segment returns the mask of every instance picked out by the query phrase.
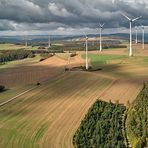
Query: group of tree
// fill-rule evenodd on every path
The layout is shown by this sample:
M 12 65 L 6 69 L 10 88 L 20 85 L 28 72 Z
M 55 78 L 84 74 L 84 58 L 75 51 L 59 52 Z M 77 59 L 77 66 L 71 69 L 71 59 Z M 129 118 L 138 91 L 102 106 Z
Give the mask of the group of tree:
M 75 134 L 73 140 L 74 146 L 77 148 L 125 148 L 124 140 L 122 130 L 122 116 L 126 108 L 123 106 L 122 105 L 114 104 L 110 102 L 109 103 L 97 100 L 94 104 L 89 110 L 76 133 Z
M 131 144 L 132 148 L 144 148 L 148 147 L 148 84 L 144 84 L 144 88 L 143 89 L 140 93 L 136 99 L 130 106 L 127 113 L 126 125 L 126 129 L 130 144 Z
M 19 50 L 13 50 L 2 52 L 0 55 L 0 63 L 4 63 L 10 61 L 18 60 L 26 58 L 33 58 L 35 56 L 33 52 L 28 50 L 21 49 Z

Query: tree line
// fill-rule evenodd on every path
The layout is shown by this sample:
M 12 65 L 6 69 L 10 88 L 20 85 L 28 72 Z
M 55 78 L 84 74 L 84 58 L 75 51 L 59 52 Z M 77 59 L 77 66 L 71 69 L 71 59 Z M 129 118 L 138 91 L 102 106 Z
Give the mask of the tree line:
M 10 61 L 19 60 L 24 59 L 29 57 L 30 58 L 34 57 L 35 56 L 33 52 L 32 51 L 20 49 L 21 50 L 15 50 L 2 52 L 0 55 L 0 62 L 3 63 Z

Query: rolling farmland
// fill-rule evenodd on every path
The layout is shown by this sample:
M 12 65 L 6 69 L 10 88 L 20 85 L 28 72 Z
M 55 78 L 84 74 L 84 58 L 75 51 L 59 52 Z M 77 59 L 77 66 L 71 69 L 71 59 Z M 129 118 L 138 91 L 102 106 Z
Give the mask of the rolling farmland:
M 19 61 L 10 62 L 6 65 L 1 65 L 0 70 L 0 82 L 10 89 L 0 94 L 0 102 L 5 101 L 35 86 L 38 81 L 42 84 L 37 88 L 15 99 L 4 106 L 0 107 L 0 148 L 5 146 L 18 148 L 23 147 L 31 148 L 34 147 L 58 147 L 67 148 L 73 147 L 73 136 L 78 128 L 82 119 L 83 119 L 88 110 L 98 98 L 103 100 L 127 104 L 127 102 L 132 102 L 140 91 L 143 85 L 143 81 L 147 81 L 148 79 L 147 73 L 148 69 L 146 66 L 148 62 L 148 58 L 141 53 L 137 52 L 138 54 L 134 57 L 128 58 L 126 54 L 123 54 L 117 49 L 109 51 L 105 51 L 104 53 L 98 54 L 98 52 L 90 52 L 89 57 L 89 64 L 97 68 L 102 67 L 101 71 L 90 72 L 78 71 L 73 71 L 65 72 L 65 67 L 67 66 L 68 54 L 59 54 L 39 63 L 38 58 L 29 60 L 27 59 Z M 77 56 L 70 59 L 70 63 L 69 67 L 84 65 L 85 60 L 80 57 L 85 57 L 83 52 L 77 52 Z

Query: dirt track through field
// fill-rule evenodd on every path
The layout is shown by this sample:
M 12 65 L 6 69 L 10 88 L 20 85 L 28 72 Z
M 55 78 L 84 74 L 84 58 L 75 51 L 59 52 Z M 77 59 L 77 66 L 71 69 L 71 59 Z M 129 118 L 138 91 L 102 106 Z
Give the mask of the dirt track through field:
M 27 91 L 20 93 L 22 94 L 19 94 L 16 96 L 12 98 L 8 99 L 7 100 L 7 101 L 0 103 L 0 107 L 5 105 L 16 99 L 21 96 L 31 91 L 36 88 L 38 87 L 36 86 L 28 90 L 25 90 Z

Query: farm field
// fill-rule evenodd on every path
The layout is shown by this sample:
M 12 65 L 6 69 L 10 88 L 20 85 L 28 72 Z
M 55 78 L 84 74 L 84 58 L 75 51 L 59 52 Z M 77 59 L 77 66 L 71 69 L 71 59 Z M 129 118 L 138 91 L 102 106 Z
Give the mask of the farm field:
M 0 50 L 17 50 L 18 49 L 25 48 L 25 46 L 12 44 L 0 44 Z
M 33 58 L 28 58 L 20 60 L 11 61 L 9 62 L 5 62 L 5 64 L 0 65 L 0 69 L 1 73 L 4 69 L 8 68 L 12 68 L 16 67 L 25 66 L 39 62 L 39 61 L 42 57 L 39 55 L 37 55 Z
M 0 83 L 9 87 L 11 87 L 19 85 L 32 84 L 32 83 L 35 84 L 38 82 L 44 81 L 50 78 L 63 72 L 65 61 L 59 59 L 55 57 L 54 57 L 41 62 L 36 61 L 36 62 L 32 64 L 32 62 L 29 64 L 25 64 L 22 66 L 15 66 L 17 65 L 14 61 L 13 64 L 12 63 L 11 68 L 5 67 L 7 68 L 0 69 L 1 73 L 0 74 Z M 54 62 L 56 61 L 57 63 Z M 34 60 L 36 60 L 35 58 Z M 24 61 L 26 61 L 25 59 Z
M 50 81 L 47 83 L 40 86 L 36 89 L 18 98 L 12 102 L 0 108 L 0 146 L 15 147 L 47 147 L 47 148 L 51 145 L 53 147 L 72 147 L 72 138 L 75 131 L 78 127 L 81 120 L 89 108 L 105 89 L 111 84 L 112 80 L 104 78 L 104 79 L 100 78 L 97 76 L 93 76 L 89 73 L 83 73 L 75 72 L 73 73 L 68 73 L 64 74 L 55 81 Z
M 147 49 L 142 52 L 137 49 L 134 57 L 129 58 L 127 54 L 127 49 L 120 50 L 116 49 L 111 51 L 107 50 L 101 53 L 97 51 L 89 51 L 89 64 L 96 68 L 102 68 L 102 70 L 93 72 L 73 71 L 65 72 L 65 68 L 67 65 L 69 56 L 66 54 L 59 54 L 39 63 L 36 59 L 29 60 L 27 59 L 21 62 L 15 61 L 5 66 L 7 67 L 0 68 L 0 83 L 6 86 L 9 90 L 0 94 L 0 98 L 1 102 L 5 101 L 17 95 L 22 92 L 35 86 L 38 81 L 42 84 L 37 88 L 21 96 L 4 106 L 0 107 L 0 147 L 6 146 L 9 148 L 13 147 L 18 148 L 23 147 L 27 148 L 38 147 L 56 147 L 69 148 L 73 147 L 73 137 L 81 122 L 90 107 L 98 99 L 126 104 L 134 100 L 142 88 L 144 81 L 148 81 L 148 66 L 147 68 L 148 58 Z M 79 51 L 77 56 L 70 59 L 70 67 L 85 65 L 85 54 L 83 51 Z
M 0 44 L 0 51 L 3 50 L 12 50 L 25 49 L 23 48 L 30 50 L 37 50 L 38 46 L 33 47 L 29 46 L 27 47 L 24 45 L 20 45 L 10 44 L 6 43 L 8 44 Z M 24 42 L 24 44 L 25 44 L 25 43 Z
M 28 90 L 36 86 L 34 85 L 26 85 L 24 86 L 17 86 L 7 90 L 2 93 L 0 93 L 0 104 L 8 100 L 9 99 L 10 99 Z

